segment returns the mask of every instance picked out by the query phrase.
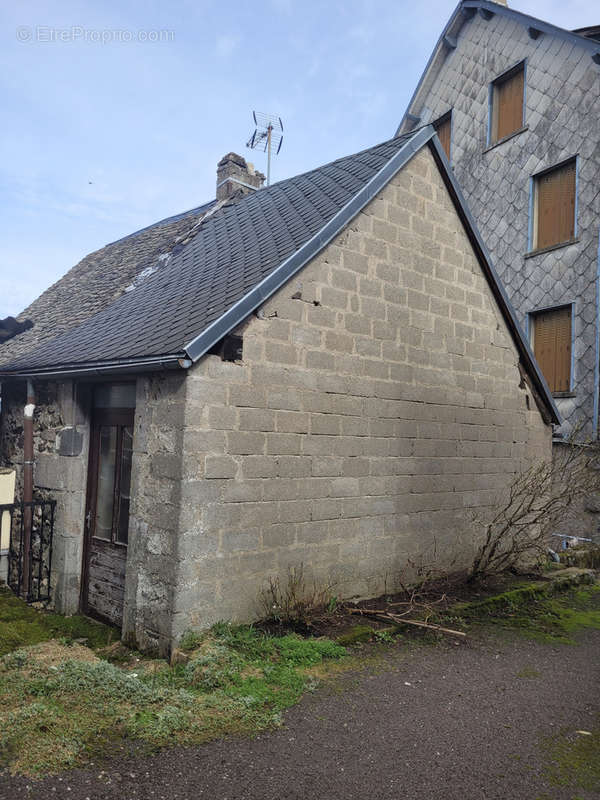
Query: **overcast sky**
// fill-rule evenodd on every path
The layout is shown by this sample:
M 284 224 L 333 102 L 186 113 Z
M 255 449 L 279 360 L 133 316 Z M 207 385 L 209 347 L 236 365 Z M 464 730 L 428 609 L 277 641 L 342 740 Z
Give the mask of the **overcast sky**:
M 252 128 L 252 109 L 280 114 L 286 127 L 283 147 L 273 166 L 273 180 L 281 179 L 392 137 L 436 40 L 454 8 L 455 0 L 328 0 L 220 0 L 109 0 L 90 2 L 23 2 L 1 8 L 0 84 L 3 121 L 0 132 L 0 316 L 15 315 L 87 253 L 148 224 L 214 198 L 216 163 L 225 152 L 236 150 L 265 171 L 265 156 L 244 149 Z M 600 23 L 596 0 L 522 0 L 513 7 L 569 29 Z

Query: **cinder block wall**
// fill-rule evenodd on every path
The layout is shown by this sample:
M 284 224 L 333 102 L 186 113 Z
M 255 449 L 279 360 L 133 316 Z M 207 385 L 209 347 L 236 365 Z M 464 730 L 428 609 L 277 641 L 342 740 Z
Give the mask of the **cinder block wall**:
M 180 531 L 177 544 L 173 636 L 178 637 L 186 628 L 207 626 L 219 619 L 250 620 L 258 611 L 256 598 L 268 575 L 285 575 L 288 566 L 301 563 L 321 581 L 337 579 L 337 596 L 374 595 L 392 586 L 409 561 L 435 558 L 440 566 L 462 567 L 470 560 L 473 545 L 469 514 L 492 504 L 498 490 L 529 460 L 550 456 L 551 433 L 520 380 L 516 352 L 429 151 L 424 148 L 340 236 L 240 329 L 244 340 L 243 363 L 229 363 L 209 355 L 192 368 L 185 383 Z

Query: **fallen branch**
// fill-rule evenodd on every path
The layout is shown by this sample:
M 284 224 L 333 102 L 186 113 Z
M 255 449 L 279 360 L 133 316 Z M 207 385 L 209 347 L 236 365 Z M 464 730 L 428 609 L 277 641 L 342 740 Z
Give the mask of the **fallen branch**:
M 383 610 L 375 610 L 355 609 L 347 608 L 349 613 L 357 614 L 372 617 L 378 620 L 391 620 L 398 624 L 406 624 L 433 630 L 450 635 L 466 638 L 466 633 L 426 622 L 407 619 L 398 615 L 392 614 Z

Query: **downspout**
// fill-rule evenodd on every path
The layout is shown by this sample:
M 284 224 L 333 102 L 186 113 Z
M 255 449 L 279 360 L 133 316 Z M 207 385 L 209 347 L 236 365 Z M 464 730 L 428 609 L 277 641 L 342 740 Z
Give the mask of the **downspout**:
M 593 413 L 593 439 L 598 440 L 600 389 L 600 230 L 599 228 L 598 243 L 598 249 L 596 279 L 596 314 L 595 321 L 596 325 L 595 338 L 595 359 L 594 382 Z
M 23 594 L 27 599 L 30 589 L 30 561 L 33 507 L 33 467 L 34 459 L 33 436 L 33 419 L 35 407 L 35 396 L 33 382 L 28 379 L 26 404 L 24 410 L 24 468 L 23 481 L 24 485 L 23 494 L 24 503 L 23 518 L 23 539 L 22 543 L 23 563 Z

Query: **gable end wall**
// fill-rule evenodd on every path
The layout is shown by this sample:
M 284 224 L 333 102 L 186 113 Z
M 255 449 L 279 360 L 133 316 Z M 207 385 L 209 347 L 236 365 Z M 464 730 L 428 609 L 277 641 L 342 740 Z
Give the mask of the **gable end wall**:
M 174 591 L 173 639 L 190 627 L 204 627 L 220 619 L 249 620 L 260 612 L 257 598 L 269 575 L 285 577 L 288 567 L 300 564 L 322 584 L 334 580 L 338 597 L 374 595 L 390 588 L 411 561 L 435 559 L 440 566 L 465 567 L 474 551 L 467 515 L 490 504 L 511 475 L 534 459 L 549 457 L 551 432 L 519 379 L 518 355 L 428 148 L 422 149 L 334 241 L 239 329 L 244 339 L 243 363 L 228 363 L 209 355 L 192 368 L 185 382 L 181 500 Z

